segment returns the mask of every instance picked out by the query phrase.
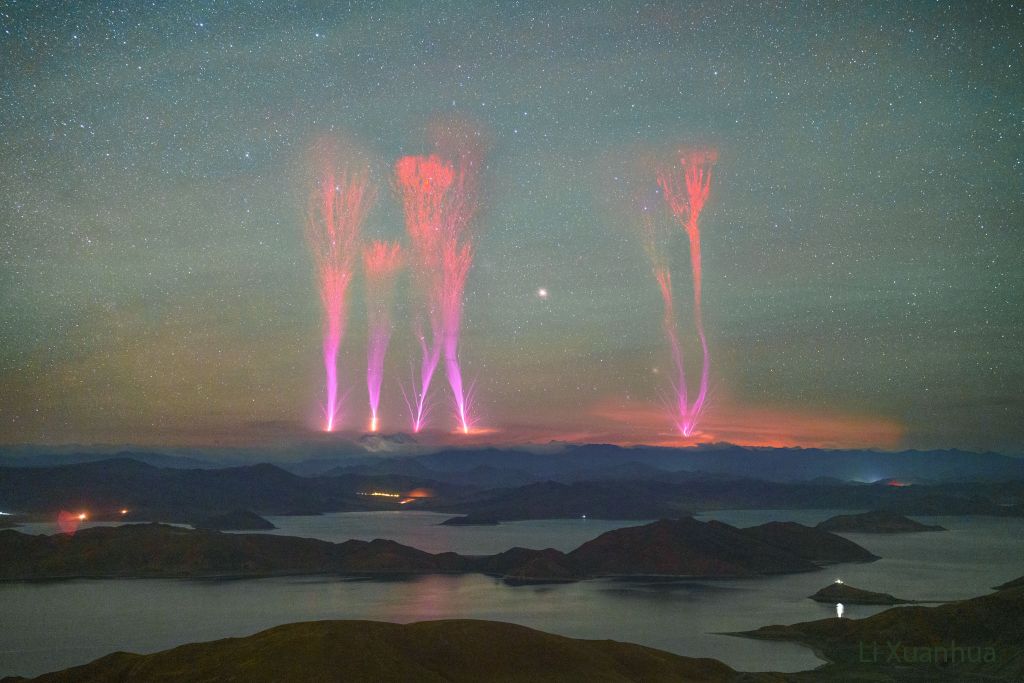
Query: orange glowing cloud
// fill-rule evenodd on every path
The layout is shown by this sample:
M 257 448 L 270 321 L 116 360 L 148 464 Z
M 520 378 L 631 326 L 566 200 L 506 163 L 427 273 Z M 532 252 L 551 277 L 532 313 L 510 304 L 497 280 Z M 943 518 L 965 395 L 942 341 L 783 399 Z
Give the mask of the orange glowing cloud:
M 703 442 L 725 442 L 749 446 L 839 448 L 896 448 L 900 446 L 905 428 L 898 422 L 887 417 L 798 408 L 775 409 L 738 406 L 723 407 L 706 417 L 700 432 L 689 439 L 680 438 L 674 430 L 662 407 L 650 404 L 620 404 L 603 403 L 593 407 L 592 416 L 608 423 L 610 435 L 619 436 L 608 439 L 617 442 L 672 446 L 683 446 Z

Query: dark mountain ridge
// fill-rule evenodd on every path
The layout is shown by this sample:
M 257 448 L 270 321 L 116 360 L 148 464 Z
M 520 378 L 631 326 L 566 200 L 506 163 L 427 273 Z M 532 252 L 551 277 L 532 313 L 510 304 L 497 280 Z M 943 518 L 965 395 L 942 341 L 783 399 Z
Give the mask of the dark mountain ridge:
M 1024 459 L 992 453 L 973 453 L 955 450 L 884 452 L 868 450 L 841 450 L 745 447 L 726 444 L 711 444 L 685 448 L 667 448 L 643 446 L 625 447 L 605 444 L 567 445 L 561 452 L 535 453 L 520 449 L 453 449 L 407 458 L 438 472 L 467 470 L 477 466 L 513 467 L 539 477 L 556 480 L 566 477 L 592 478 L 589 472 L 630 463 L 667 471 L 690 471 L 758 478 L 774 481 L 803 481 L 823 477 L 831 477 L 849 481 L 869 482 L 885 479 L 926 482 L 953 481 L 996 481 L 1006 479 L 1024 479 Z
M 826 477 L 850 481 L 870 482 L 884 480 L 919 483 L 950 481 L 995 481 L 1024 478 L 1024 458 L 989 452 L 981 453 L 951 450 L 885 452 L 861 449 L 835 449 L 748 447 L 725 444 L 707 444 L 683 448 L 597 444 L 560 444 L 541 449 L 525 447 L 440 448 L 426 453 L 405 435 L 393 435 L 386 440 L 398 449 L 378 455 L 357 444 L 343 442 L 333 445 L 318 442 L 293 447 L 279 454 L 253 448 L 248 458 L 273 461 L 285 469 L 301 475 L 318 475 L 329 469 L 367 474 L 384 473 L 424 476 L 430 473 L 464 473 L 481 466 L 497 471 L 517 470 L 517 476 L 566 481 L 606 478 L 599 471 L 633 463 L 636 467 L 670 472 L 687 471 L 765 479 L 775 481 L 806 481 Z M 190 455 L 167 455 L 156 451 L 128 450 L 112 455 L 110 449 L 105 452 L 47 452 L 36 446 L 31 449 L 6 448 L 7 455 L 0 455 L 0 465 L 23 467 L 64 465 L 123 456 L 158 466 L 194 469 L 223 467 L 245 458 L 246 450 L 232 450 L 229 458 L 217 451 L 206 457 L 199 450 Z M 645 478 L 641 471 L 610 478 Z M 306 459 L 294 459 L 297 453 L 306 453 Z M 510 481 L 503 485 L 518 485 L 526 482 Z M 404 446 L 416 446 L 415 450 L 400 450 Z
M 873 511 L 852 515 L 838 515 L 823 521 L 817 525 L 818 528 L 839 533 L 847 532 L 868 533 L 913 533 L 939 531 L 946 531 L 943 527 L 936 525 L 926 525 L 894 512 L 882 510 L 883 511 Z
M 268 463 L 216 469 L 159 468 L 132 459 L 120 458 L 72 465 L 41 468 L 0 468 L 0 510 L 56 516 L 57 511 L 82 509 L 99 514 L 125 508 L 130 510 L 132 519 L 159 519 L 165 521 L 188 521 L 201 518 L 206 514 L 227 512 L 236 509 L 249 509 L 262 515 L 315 514 L 325 512 L 395 508 L 398 502 L 382 500 L 359 494 L 374 489 L 397 487 L 399 491 L 422 487 L 441 493 L 465 493 L 464 489 L 440 482 L 396 475 L 382 476 L 349 475 L 342 477 L 301 477 Z
M 1002 516 L 1024 516 L 1024 480 L 899 486 L 839 482 L 828 478 L 802 482 L 777 482 L 737 476 L 686 471 L 665 472 L 655 477 L 653 467 L 626 462 L 589 469 L 598 479 L 566 481 L 547 480 L 489 489 L 489 483 L 507 478 L 522 482 L 526 469 L 506 470 L 468 461 L 453 475 L 428 468 L 415 459 L 417 476 L 402 473 L 401 459 L 386 460 L 388 466 L 371 474 L 346 469 L 323 476 L 303 477 L 269 463 L 216 469 L 161 468 L 124 458 L 61 466 L 0 468 L 0 511 L 55 517 L 59 510 L 85 509 L 95 516 L 117 516 L 115 512 L 128 507 L 134 520 L 186 521 L 242 508 L 264 515 L 298 514 L 379 509 L 418 509 L 507 520 L 577 517 L 647 520 L 715 509 L 873 509 L 906 514 L 980 514 Z M 430 495 L 405 506 L 399 504 L 403 495 L 414 489 L 426 489 Z M 394 493 L 391 498 L 360 495 L 377 490 Z M 529 454 L 532 462 L 566 456 Z M 609 478 L 619 475 L 634 475 L 633 479 Z M 492 458 L 489 450 L 479 458 Z
M 747 478 L 705 477 L 689 474 L 675 482 L 670 474 L 665 480 L 607 480 L 566 483 L 547 481 L 522 486 L 475 492 L 463 497 L 449 497 L 423 502 L 423 508 L 447 513 L 479 515 L 505 520 L 582 516 L 611 519 L 651 519 L 682 514 L 686 512 L 722 509 L 881 509 L 904 514 L 979 514 L 997 516 L 1024 516 L 1024 481 L 983 484 L 892 486 L 843 483 L 772 482 Z
M 138 524 L 84 529 L 74 534 L 30 535 L 11 530 L 0 531 L 0 580 L 27 580 L 88 577 L 167 577 L 264 576 L 284 574 L 405 574 L 479 572 L 532 580 L 561 580 L 607 576 L 666 576 L 739 577 L 815 570 L 825 562 L 869 561 L 878 559 L 856 544 L 823 531 L 792 525 L 767 539 L 760 526 L 742 530 L 719 522 L 702 522 L 687 518 L 609 531 L 567 554 L 553 549 L 535 550 L 516 548 L 496 555 L 472 557 L 449 553 L 432 554 L 388 540 L 331 542 L 278 535 L 224 533 L 155 524 Z

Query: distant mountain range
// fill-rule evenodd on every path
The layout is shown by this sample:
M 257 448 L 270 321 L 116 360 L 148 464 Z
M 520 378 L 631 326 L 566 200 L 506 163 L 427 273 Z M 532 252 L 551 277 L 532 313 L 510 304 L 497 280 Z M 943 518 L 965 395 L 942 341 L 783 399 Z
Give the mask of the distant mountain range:
M 670 474 L 663 480 L 608 480 L 562 483 L 549 481 L 514 487 L 486 490 L 458 498 L 439 498 L 423 501 L 420 508 L 495 519 L 502 521 L 544 518 L 585 517 L 609 519 L 648 519 L 677 516 L 688 512 L 723 509 L 883 509 L 894 513 L 923 515 L 942 514 L 952 515 L 975 514 L 998 516 L 1024 516 L 1024 482 L 919 485 L 899 487 L 827 481 L 779 483 L 747 478 L 728 478 L 720 475 L 698 476 L 688 473 L 679 480 Z
M 404 490 L 427 486 L 439 495 L 455 496 L 466 493 L 466 489 L 442 483 L 399 476 L 366 476 L 353 474 L 336 477 L 301 477 L 270 464 L 214 469 L 160 468 L 131 459 L 120 458 L 65 466 L 0 468 L 0 511 L 55 517 L 59 510 L 86 510 L 92 518 L 188 522 L 214 514 L 247 508 L 260 514 L 281 515 L 318 514 L 324 512 L 397 508 L 397 500 L 360 495 L 377 489 Z M 129 512 L 123 516 L 118 513 L 123 508 Z
M 120 450 L 113 452 L 105 451 L 37 452 L 33 451 L 29 454 L 20 451 L 18 455 L 0 452 L 0 467 L 13 468 L 55 467 L 113 460 L 129 460 L 162 468 L 187 469 L 214 469 L 242 465 L 236 462 L 228 463 L 188 456 L 172 455 L 148 451 Z
M 885 511 L 869 511 L 864 513 L 848 515 L 837 515 L 819 523 L 817 527 L 824 530 L 841 533 L 879 533 L 883 534 L 902 533 L 914 533 L 940 531 L 947 530 L 938 525 L 926 525 L 893 512 Z
M 568 482 L 601 479 L 661 479 L 665 472 L 695 472 L 757 478 L 770 481 L 809 481 L 822 478 L 862 482 L 916 483 L 1024 479 L 1024 458 L 953 450 L 886 452 L 881 451 L 743 447 L 727 444 L 708 444 L 685 448 L 625 447 L 603 444 L 554 444 L 544 447 L 430 448 L 406 434 L 365 435 L 351 442 L 299 444 L 283 449 L 188 450 L 187 455 L 140 449 L 48 449 L 40 446 L 0 448 L 0 466 L 17 467 L 55 466 L 115 458 L 128 458 L 163 468 L 220 468 L 268 461 L 299 475 L 314 476 L 327 472 L 368 474 L 387 473 L 455 481 L 462 475 L 464 483 L 487 487 L 510 486 L 545 480 Z
M 846 481 L 868 482 L 891 480 L 895 483 L 914 483 L 1024 479 L 1024 459 L 992 453 L 974 453 L 954 450 L 887 452 L 860 450 L 832 450 L 789 448 L 755 448 L 721 444 L 687 448 L 625 447 L 598 444 L 567 445 L 553 451 L 537 452 L 526 449 L 449 449 L 421 455 L 371 459 L 361 458 L 349 463 L 339 462 L 341 468 L 360 473 L 383 471 L 446 479 L 456 474 L 489 479 L 475 482 L 489 487 L 526 484 L 525 477 L 566 482 L 605 479 L 663 479 L 666 472 L 748 477 L 780 482 L 829 478 Z
M 842 603 L 848 605 L 887 605 L 908 604 L 914 601 L 904 600 L 886 593 L 869 591 L 854 587 L 844 583 L 834 582 L 821 589 L 809 597 L 817 602 L 832 603 Z
M 558 455 L 496 451 L 433 454 L 414 458 L 377 458 L 359 465 L 331 468 L 316 476 L 301 476 L 270 463 L 224 468 L 161 468 L 129 457 L 49 467 L 0 467 L 0 511 L 53 519 L 60 510 L 85 510 L 93 518 L 187 522 L 244 508 L 262 515 L 294 515 L 344 511 L 414 509 L 468 515 L 500 521 L 588 516 L 594 518 L 644 520 L 681 516 L 702 510 L 774 508 L 876 510 L 904 514 L 978 514 L 998 516 L 1024 516 L 1024 477 L 997 481 L 894 485 L 890 482 L 865 484 L 830 478 L 781 482 L 754 478 L 755 468 L 744 476 L 679 470 L 659 470 L 651 464 L 627 460 L 611 465 L 599 458 L 593 469 L 584 469 L 579 451 Z M 566 481 L 534 478 L 538 469 L 561 470 Z M 619 451 L 619 458 L 632 457 L 633 452 Z

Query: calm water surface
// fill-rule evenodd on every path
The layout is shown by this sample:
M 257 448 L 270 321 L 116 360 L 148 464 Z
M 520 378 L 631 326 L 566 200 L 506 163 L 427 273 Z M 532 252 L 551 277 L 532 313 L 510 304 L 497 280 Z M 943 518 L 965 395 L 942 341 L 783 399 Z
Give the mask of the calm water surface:
M 268 533 L 315 538 L 337 542 L 350 539 L 369 540 L 385 538 L 433 553 L 452 551 L 468 555 L 495 554 L 513 547 L 548 548 L 569 551 L 604 532 L 621 527 L 640 525 L 646 522 L 584 519 L 533 520 L 522 522 L 508 522 L 493 526 L 445 526 L 440 524 L 454 515 L 417 511 L 396 511 L 392 512 L 353 512 L 300 517 L 266 517 L 279 528 Z
M 835 606 L 816 603 L 805 598 L 839 576 L 852 585 L 912 599 L 935 600 L 971 597 L 1022 573 L 1019 559 L 1024 553 L 1024 521 L 978 517 L 938 517 L 924 520 L 948 527 L 950 532 L 891 536 L 847 535 L 884 559 L 874 563 L 837 565 L 816 573 L 758 579 L 659 583 L 597 580 L 565 585 L 512 587 L 482 575 L 420 577 L 408 580 L 358 580 L 298 578 L 229 581 L 101 580 L 0 584 L 0 675 L 29 675 L 80 664 L 113 651 L 150 652 L 188 642 L 247 635 L 278 624 L 316 619 L 368 619 L 404 622 L 444 618 L 478 618 L 512 622 L 568 636 L 629 641 L 685 655 L 717 658 L 738 669 L 792 671 L 812 668 L 821 663 L 803 646 L 733 638 L 715 633 L 835 616 Z M 638 523 L 589 520 L 551 520 L 508 523 L 493 527 L 438 527 L 446 515 L 418 513 L 349 513 L 311 517 L 274 517 L 279 533 L 338 540 L 388 538 L 429 551 L 453 550 L 468 554 L 493 553 L 517 545 L 568 550 L 606 530 Z M 745 527 L 774 519 L 815 523 L 839 511 L 723 511 L 702 515 Z M 846 616 L 865 617 L 882 608 L 847 606 Z M 52 531 L 38 526 L 33 533 Z

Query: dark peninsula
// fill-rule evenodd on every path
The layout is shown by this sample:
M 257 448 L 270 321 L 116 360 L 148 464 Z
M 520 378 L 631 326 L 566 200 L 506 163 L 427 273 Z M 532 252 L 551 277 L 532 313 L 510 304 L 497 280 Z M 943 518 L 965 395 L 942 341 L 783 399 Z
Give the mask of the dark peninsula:
M 834 516 L 818 524 L 817 527 L 827 531 L 843 533 L 877 533 L 882 534 L 945 531 L 945 528 L 937 525 L 926 525 L 894 512 L 879 510 L 855 514 Z

